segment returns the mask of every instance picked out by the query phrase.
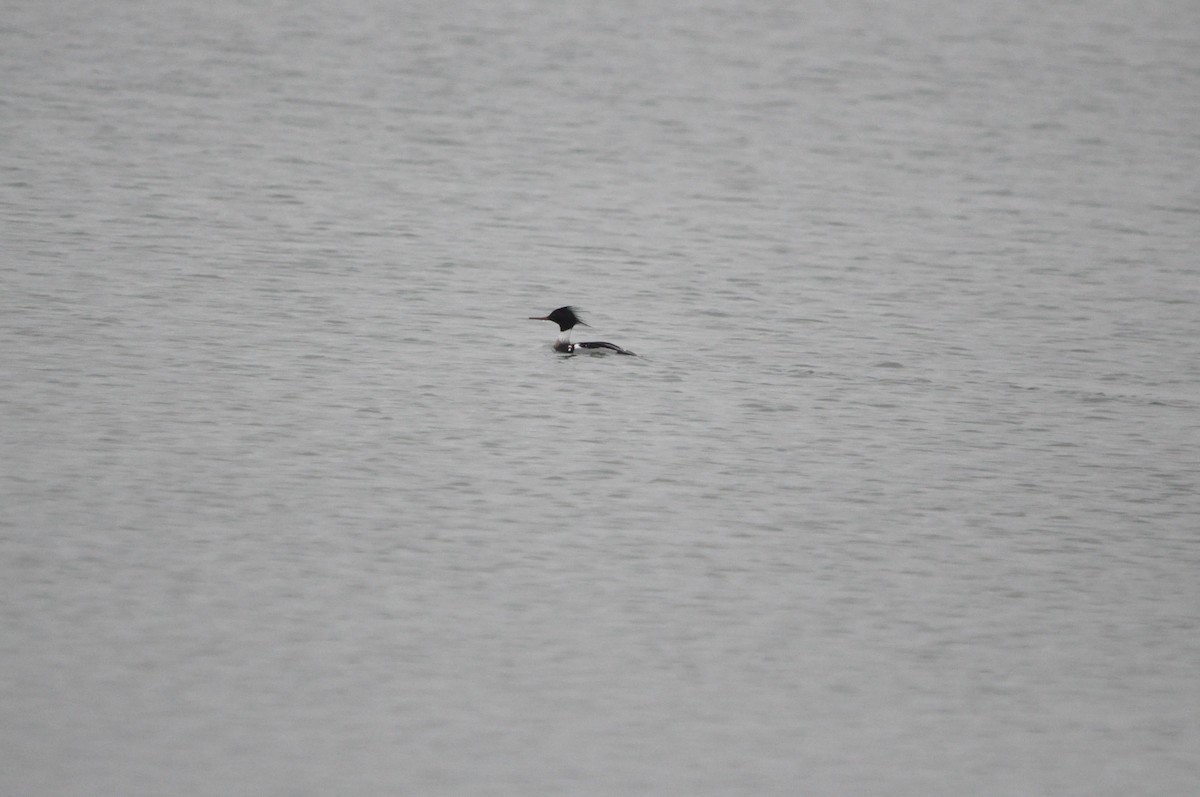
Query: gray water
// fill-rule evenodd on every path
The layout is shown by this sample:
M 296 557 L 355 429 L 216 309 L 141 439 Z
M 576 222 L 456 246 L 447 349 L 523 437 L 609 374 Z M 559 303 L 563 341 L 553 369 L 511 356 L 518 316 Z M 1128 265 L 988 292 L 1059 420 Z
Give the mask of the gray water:
M 0 793 L 7 795 L 1195 795 L 1200 779 L 1200 11 L 1192 0 L 842 3 L 263 2 L 17 3 L 0 20 L 0 552 Z M 640 358 L 555 356 L 553 325 L 525 320 L 566 303 L 587 309 L 591 335 L 639 351 Z

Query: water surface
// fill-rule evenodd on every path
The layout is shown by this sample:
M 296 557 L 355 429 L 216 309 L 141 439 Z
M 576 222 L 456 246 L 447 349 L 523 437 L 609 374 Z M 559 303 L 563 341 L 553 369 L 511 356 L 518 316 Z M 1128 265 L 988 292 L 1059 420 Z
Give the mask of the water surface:
M 17 5 L 0 30 L 6 89 L 0 121 L 0 419 L 1 791 L 58 795 L 579 794 L 1190 795 L 1200 777 L 1200 560 L 1197 185 L 1200 162 L 1200 16 L 1191 3 L 1059 3 L 745 4 L 215 3 Z M 551 325 L 524 320 L 567 303 L 584 306 L 595 335 L 643 353 L 643 358 L 556 357 Z

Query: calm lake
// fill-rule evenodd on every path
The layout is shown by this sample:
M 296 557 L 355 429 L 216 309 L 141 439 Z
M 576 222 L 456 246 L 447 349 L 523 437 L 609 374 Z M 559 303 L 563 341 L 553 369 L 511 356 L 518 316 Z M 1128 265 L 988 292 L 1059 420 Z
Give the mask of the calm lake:
M 893 3 L 432 1 L 45 3 L 15 1 L 0 24 L 0 643 L 0 793 L 65 797 L 409 795 L 1195 795 L 1200 774 L 1200 7 L 1189 1 L 905 0 Z M 642 357 L 557 356 L 552 323 L 529 321 L 564 304 L 585 311 L 576 339 L 612 340 Z

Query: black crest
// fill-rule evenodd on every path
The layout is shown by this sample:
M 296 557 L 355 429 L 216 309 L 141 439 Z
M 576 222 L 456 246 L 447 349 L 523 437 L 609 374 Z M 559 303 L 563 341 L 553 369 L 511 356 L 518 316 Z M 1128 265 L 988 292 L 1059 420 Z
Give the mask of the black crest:
M 589 326 L 580 319 L 575 308 L 571 306 L 565 306 L 556 309 L 544 318 L 539 320 L 549 320 L 559 325 L 560 331 L 565 331 L 571 329 L 577 325 Z

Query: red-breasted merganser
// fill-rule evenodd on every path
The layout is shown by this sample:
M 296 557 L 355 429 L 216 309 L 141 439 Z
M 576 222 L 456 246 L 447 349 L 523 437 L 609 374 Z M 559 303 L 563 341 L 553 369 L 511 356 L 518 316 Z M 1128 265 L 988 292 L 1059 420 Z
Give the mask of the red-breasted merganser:
M 613 353 L 636 356 L 633 352 L 609 342 L 593 341 L 574 343 L 570 342 L 570 331 L 577 325 L 589 326 L 577 316 L 575 308 L 567 305 L 556 309 L 548 315 L 543 317 L 530 317 L 530 320 L 543 320 L 555 322 L 559 325 L 560 333 L 554 345 L 554 350 L 565 354 L 588 353 Z

